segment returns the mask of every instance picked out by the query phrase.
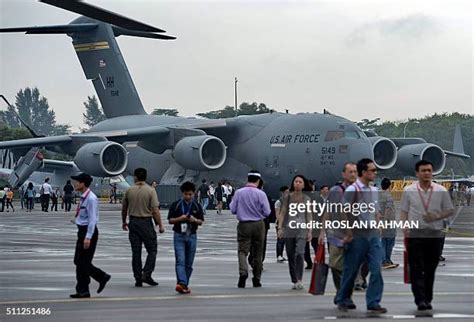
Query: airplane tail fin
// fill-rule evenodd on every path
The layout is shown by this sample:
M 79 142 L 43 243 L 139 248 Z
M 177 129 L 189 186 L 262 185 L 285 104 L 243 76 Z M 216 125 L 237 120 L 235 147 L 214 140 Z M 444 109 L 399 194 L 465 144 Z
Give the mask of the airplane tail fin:
M 66 34 L 72 38 L 73 45 L 87 79 L 91 80 L 96 91 L 106 117 L 111 118 L 127 115 L 138 115 L 146 113 L 115 38 L 121 35 L 167 40 L 172 40 L 177 38 L 165 35 L 163 30 L 86 3 L 78 0 L 40 0 L 42 2 L 83 15 L 67 25 L 60 25 L 33 27 L 9 28 L 0 29 L 0 32 L 25 32 L 29 34 Z
M 460 125 L 456 125 L 455 130 L 453 146 L 453 152 L 461 154 L 465 154 L 464 149 L 463 141 L 462 136 L 461 129 Z
M 443 151 L 449 156 L 456 157 L 465 159 L 469 159 L 470 157 L 471 156 L 465 154 L 463 142 L 461 129 L 460 125 L 456 125 L 455 130 L 453 146 L 453 150 L 451 151 Z

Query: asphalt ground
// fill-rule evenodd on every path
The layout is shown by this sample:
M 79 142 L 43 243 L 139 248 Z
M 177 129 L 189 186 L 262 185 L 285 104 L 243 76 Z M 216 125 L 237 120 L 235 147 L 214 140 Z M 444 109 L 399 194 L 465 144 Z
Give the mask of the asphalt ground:
M 154 278 L 161 284 L 156 287 L 135 288 L 131 267 L 131 252 L 127 234 L 121 230 L 120 205 L 101 204 L 99 227 L 100 233 L 94 264 L 112 275 L 111 281 L 100 295 L 95 294 L 97 283 L 91 282 L 92 299 L 72 300 L 68 295 L 74 292 L 75 274 L 73 259 L 76 234 L 76 226 L 69 222 L 73 215 L 62 212 L 42 213 L 37 210 L 30 214 L 17 209 L 15 213 L 0 213 L 0 321 L 116 321 L 233 320 L 237 321 L 304 320 L 316 320 L 351 319 L 355 321 L 397 319 L 408 319 L 446 321 L 474 321 L 474 206 L 463 208 L 453 223 L 451 232 L 445 243 L 444 255 L 447 259 L 444 266 L 438 267 L 435 284 L 434 311 L 422 314 L 416 311 L 410 286 L 403 283 L 403 267 L 383 271 L 384 293 L 382 303 L 389 310 L 385 315 L 373 315 L 366 313 L 364 292 L 355 292 L 354 299 L 358 309 L 347 313 L 339 312 L 332 302 L 336 291 L 329 275 L 325 296 L 313 296 L 304 291 L 292 291 L 287 263 L 277 263 L 275 256 L 275 231 L 273 225 L 269 232 L 267 253 L 262 280 L 263 287 L 240 289 L 236 287 L 238 276 L 236 230 L 237 221 L 227 210 L 220 217 L 213 211 L 208 211 L 205 224 L 198 232 L 198 247 L 191 284 L 192 295 L 179 295 L 174 291 L 175 277 L 171 227 L 167 226 L 167 231 L 158 237 L 158 257 Z M 394 262 L 402 264 L 403 239 L 398 237 L 393 256 Z M 309 271 L 305 271 L 304 282 L 306 289 L 310 279 Z M 28 314 L 28 307 L 31 314 L 7 315 L 8 311 Z M 49 310 L 49 314 L 41 314 L 41 309 Z M 40 313 L 33 316 L 31 308 Z

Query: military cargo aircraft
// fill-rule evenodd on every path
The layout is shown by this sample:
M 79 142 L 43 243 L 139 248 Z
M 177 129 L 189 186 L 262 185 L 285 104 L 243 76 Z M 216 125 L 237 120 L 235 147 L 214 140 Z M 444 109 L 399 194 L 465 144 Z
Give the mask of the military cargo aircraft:
M 0 32 L 25 32 L 29 34 L 65 34 L 72 38 L 72 43 L 87 79 L 92 81 L 107 119 L 97 124 L 85 133 L 0 142 L 0 149 L 13 149 L 26 151 L 34 147 L 40 147 L 74 156 L 74 162 L 83 171 L 99 177 L 114 176 L 124 173 L 132 173 L 134 168 L 141 167 L 148 169 L 150 179 L 165 184 L 178 184 L 186 180 L 197 182 L 203 178 L 216 181 L 224 178 L 237 184 L 244 182 L 247 172 L 252 169 L 261 170 L 265 183 L 265 189 L 274 196 L 280 185 L 289 183 L 294 174 L 303 174 L 321 184 L 332 184 L 338 181 L 343 163 L 367 157 L 374 159 L 379 169 L 388 169 L 395 167 L 411 174 L 417 161 L 424 158 L 433 162 L 435 175 L 441 173 L 445 166 L 447 155 L 468 158 L 463 151 L 447 151 L 420 138 L 401 138 L 391 139 L 364 132 L 352 122 L 342 117 L 326 113 L 305 113 L 301 114 L 273 113 L 216 120 L 148 115 L 145 111 L 116 41 L 117 36 L 130 36 L 166 40 L 175 40 L 163 30 L 89 4 L 81 1 L 43 0 L 41 2 L 80 14 L 79 18 L 66 25 L 41 26 L 0 29 Z

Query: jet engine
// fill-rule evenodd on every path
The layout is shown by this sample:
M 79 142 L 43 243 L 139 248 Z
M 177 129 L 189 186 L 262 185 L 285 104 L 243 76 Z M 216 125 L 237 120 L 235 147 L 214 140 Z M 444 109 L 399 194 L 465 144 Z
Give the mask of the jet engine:
M 373 152 L 374 156 L 374 160 L 376 165 L 378 169 L 384 170 L 388 169 L 394 166 L 397 160 L 397 148 L 394 142 L 389 139 L 383 137 L 377 136 L 368 138 L 372 145 Z
M 200 135 L 196 136 L 189 136 L 182 139 L 176 143 L 173 153 L 174 158 L 178 164 L 187 169 L 202 171 L 213 170 L 221 167 L 226 160 L 226 147 L 222 140 L 216 137 L 208 135 Z
M 102 141 L 100 142 L 88 143 L 82 146 L 77 152 L 74 161 L 81 171 L 83 171 L 93 176 L 102 177 L 109 177 L 118 175 L 125 171 L 128 161 L 126 149 L 121 145 L 117 143 L 108 141 Z
M 433 174 L 436 175 L 440 173 L 444 170 L 446 162 L 446 157 L 444 151 L 438 146 L 433 144 L 427 143 L 421 143 L 417 144 L 412 144 L 404 145 L 399 149 L 398 154 L 398 158 L 396 166 L 402 170 L 412 174 L 415 172 L 415 163 L 423 159 L 429 161 L 433 163 Z

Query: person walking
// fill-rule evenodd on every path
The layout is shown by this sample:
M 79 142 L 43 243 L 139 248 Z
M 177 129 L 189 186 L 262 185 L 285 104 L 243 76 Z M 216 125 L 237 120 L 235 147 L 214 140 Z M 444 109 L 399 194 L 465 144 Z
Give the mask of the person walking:
M 378 190 L 370 184 L 375 180 L 377 169 L 373 160 L 365 158 L 358 161 L 357 166 L 358 178 L 356 182 L 345 189 L 344 196 L 344 203 L 350 203 L 354 208 L 354 204 L 358 204 L 359 213 L 351 212 L 347 214 L 351 222 L 363 222 L 367 224 L 367 229 L 361 225 L 359 229 L 346 230 L 345 242 L 344 265 L 340 289 L 338 290 L 336 300 L 339 310 L 344 312 L 348 310 L 352 302 L 351 296 L 354 283 L 362 263 L 367 259 L 370 278 L 366 293 L 366 299 L 367 311 L 373 313 L 386 313 L 388 310 L 380 305 L 383 292 L 383 278 L 381 272 L 381 259 L 382 253 L 378 229 L 371 227 L 372 223 L 376 223 L 380 218 L 380 210 L 378 204 Z M 365 211 L 361 210 L 365 207 Z
M 2 187 L 0 187 L 0 198 L 1 208 L 0 212 L 4 212 L 5 205 L 6 201 L 6 192 L 4 188 Z
M 208 184 L 207 183 L 206 179 L 204 179 L 203 178 L 202 183 L 199 187 L 198 192 L 198 199 L 202 208 L 204 214 L 206 214 L 206 211 L 209 204 L 210 193 L 210 189 Z
M 111 189 L 110 190 L 110 199 L 109 203 L 111 204 L 113 203 L 117 203 L 117 185 L 118 184 L 114 183 L 110 185 Z
M 440 258 L 444 241 L 444 225 L 443 221 L 454 214 L 454 208 L 448 192 L 443 186 L 432 182 L 433 170 L 433 163 L 423 160 L 416 162 L 415 171 L 418 181 L 404 188 L 400 209 L 401 209 L 401 221 L 417 221 L 419 224 L 419 229 L 406 230 L 409 270 L 412 292 L 414 296 L 414 300 L 418 310 L 423 311 L 433 309 L 432 305 L 435 274 Z
M 8 190 L 6 194 L 6 204 L 7 212 L 9 212 L 9 208 L 11 207 L 12 208 L 12 212 L 16 212 L 15 211 L 13 204 L 13 201 L 14 193 L 12 188 L 8 188 Z
M 175 290 L 179 293 L 184 294 L 188 294 L 192 292 L 189 286 L 197 244 L 197 232 L 198 226 L 202 225 L 204 221 L 204 213 L 202 207 L 194 199 L 196 187 L 193 183 L 187 181 L 182 184 L 180 188 L 182 194 L 182 198 L 176 201 L 170 206 L 168 216 L 169 223 L 173 225 L 174 236 L 173 239 L 175 255 L 175 267 L 177 282 Z
M 395 221 L 395 207 L 393 198 L 390 191 L 391 182 L 388 178 L 384 178 L 381 183 L 381 188 L 382 190 L 379 194 L 381 219 L 388 222 Z M 395 244 L 396 232 L 396 228 L 387 228 L 382 230 L 381 234 L 382 254 L 382 269 L 392 269 L 397 267 L 400 265 L 393 263 L 391 258 L 392 252 Z
M 275 225 L 277 238 L 276 247 L 276 255 L 277 261 L 278 263 L 282 263 L 286 261 L 287 259 L 283 257 L 284 248 L 285 242 L 284 238 L 280 237 L 278 233 L 279 229 L 279 224 L 282 219 L 283 212 L 281 211 L 282 209 L 282 202 L 287 198 L 289 193 L 289 189 L 288 186 L 283 186 L 279 188 L 280 192 L 280 197 L 275 203 L 275 210 L 276 220 Z
M 50 184 L 49 183 L 50 179 L 51 178 L 47 177 L 42 185 L 41 190 L 41 199 L 42 211 L 44 212 L 48 212 L 49 208 L 49 204 L 51 193 L 52 195 L 53 190 Z
M 311 198 L 306 193 L 311 193 L 311 188 L 307 179 L 301 175 L 296 175 L 292 181 L 288 197 L 283 200 L 278 232 L 280 238 L 284 238 L 288 261 L 289 270 L 291 281 L 293 285 L 292 289 L 297 290 L 304 290 L 303 282 L 304 256 L 306 242 L 312 240 L 312 232 L 310 228 L 306 228 L 301 225 L 309 225 L 312 220 L 312 214 L 306 208 L 306 203 L 311 202 Z M 304 211 L 296 210 L 300 204 L 305 204 Z
M 345 229 L 321 229 L 319 237 L 319 244 L 323 244 L 326 236 L 328 246 L 329 256 L 329 266 L 331 270 L 334 285 L 337 292 L 340 288 L 344 264 L 344 247 L 346 242 L 345 237 L 346 234 Z M 329 203 L 335 205 L 342 204 L 344 196 L 345 190 L 357 180 L 357 165 L 351 161 L 344 164 L 342 172 L 342 183 L 339 183 L 332 187 L 329 192 L 328 199 Z M 331 211 L 323 213 L 323 224 L 329 222 L 333 223 L 346 221 L 347 219 L 346 215 L 343 211 L 339 211 Z M 351 301 L 352 290 L 348 290 L 350 291 L 348 303 L 347 305 L 348 309 L 356 309 L 356 305 Z M 334 304 L 337 304 L 335 296 L 334 298 Z
M 70 180 L 67 180 L 66 184 L 63 188 L 64 198 L 64 207 L 66 212 L 72 211 L 71 210 L 72 204 L 74 196 L 74 188 L 72 185 Z
M 248 173 L 246 186 L 237 190 L 230 205 L 230 210 L 236 217 L 239 222 L 237 226 L 238 255 L 239 269 L 239 275 L 238 288 L 245 288 L 247 277 L 248 279 L 248 265 L 247 258 L 252 246 L 253 256 L 253 263 L 252 261 L 253 275 L 252 282 L 254 287 L 262 287 L 261 281 L 263 250 L 263 245 L 265 234 L 265 225 L 263 220 L 270 215 L 271 211 L 269 203 L 266 194 L 261 190 L 257 188 L 262 180 L 260 172 L 253 170 Z
M 92 264 L 98 240 L 99 232 L 97 226 L 99 219 L 99 206 L 97 197 L 89 188 L 93 180 L 91 176 L 82 172 L 80 175 L 70 177 L 74 180 L 76 190 L 82 194 L 81 199 L 76 212 L 75 221 L 78 229 L 74 260 L 76 267 L 76 293 L 70 295 L 71 298 L 90 298 L 89 286 L 91 277 L 99 283 L 97 293 L 101 293 L 112 276 L 106 273 Z
M 223 204 L 224 195 L 223 192 L 223 186 L 221 181 L 219 181 L 215 191 L 215 195 L 217 203 L 216 207 L 217 209 L 217 214 L 220 215 L 222 214 Z
M 60 196 L 59 188 L 55 187 L 57 188 L 54 188 L 52 193 L 51 196 L 52 203 L 51 207 L 51 211 L 53 211 L 53 210 L 57 212 L 58 210 L 58 200 Z
M 129 188 L 125 193 L 122 202 L 122 229 L 129 232 L 129 240 L 131 245 L 132 255 L 132 267 L 136 287 L 142 287 L 144 283 L 153 286 L 159 285 L 151 276 L 155 268 L 157 252 L 157 236 L 155 226 L 160 233 L 164 233 L 165 229 L 161 219 L 158 197 L 156 191 L 146 183 L 147 175 L 146 169 L 142 168 L 137 168 L 134 172 L 134 177 L 135 185 Z M 148 255 L 144 266 L 142 266 L 141 251 L 142 253 L 142 245 L 144 245 Z M 127 217 L 129 217 L 129 221 L 127 224 Z M 155 222 L 154 226 L 152 218 Z
M 20 204 L 22 211 L 25 207 L 26 209 L 26 204 L 25 191 L 26 193 L 25 185 L 22 185 L 18 191 L 19 192 L 20 200 Z
M 36 193 L 32 182 L 29 182 L 27 186 L 25 194 L 26 200 L 26 211 L 28 212 L 32 212 L 34 201 L 34 200 Z

